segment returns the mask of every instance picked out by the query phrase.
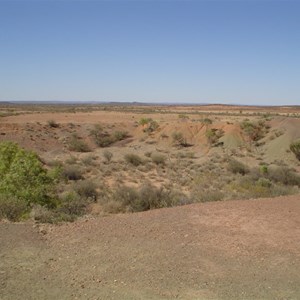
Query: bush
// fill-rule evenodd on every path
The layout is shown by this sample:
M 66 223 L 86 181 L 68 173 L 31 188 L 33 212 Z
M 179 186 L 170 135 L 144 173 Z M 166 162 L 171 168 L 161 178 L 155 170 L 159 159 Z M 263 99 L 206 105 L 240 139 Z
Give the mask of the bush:
M 201 122 L 202 124 L 206 126 L 212 124 L 213 123 L 211 119 L 207 118 L 204 118 Z
M 127 131 L 115 131 L 113 135 L 115 141 L 120 141 L 126 139 L 129 135 Z
M 279 183 L 281 183 L 285 185 L 300 186 L 300 176 L 290 169 L 286 167 L 278 167 L 274 168 L 270 168 L 268 175 L 268 178 L 273 181 Z
M 106 160 L 108 163 L 112 160 L 113 155 L 114 154 L 109 151 L 107 150 L 103 152 L 103 155 Z
M 233 159 L 229 161 L 228 166 L 228 170 L 235 174 L 240 174 L 244 175 L 248 173 L 249 173 L 249 168 L 247 166 L 240 162 L 234 159 Z
M 58 210 L 58 212 L 66 214 L 72 216 L 80 216 L 84 214 L 86 212 L 87 206 L 89 203 L 87 200 L 81 197 L 77 193 L 71 192 L 63 196 L 61 200 L 61 204 Z
M 65 167 L 62 172 L 62 176 L 67 179 L 70 180 L 79 180 L 83 178 L 81 169 L 77 168 L 79 167 L 75 165 L 71 165 L 69 166 L 65 166 Z
M 48 120 L 47 122 L 49 127 L 56 128 L 60 127 L 59 126 L 58 122 L 57 124 L 56 121 L 52 120 Z
M 4 218 L 5 218 L 11 221 L 18 221 L 25 215 L 28 210 L 28 206 L 26 202 L 13 196 L 9 196 L 1 195 L 0 198 L 0 220 Z
M 172 135 L 173 143 L 178 146 L 186 147 L 190 146 L 187 142 L 186 138 L 185 138 L 181 132 L 173 132 Z
M 157 188 L 148 183 L 144 185 L 139 189 L 134 188 L 125 186 L 119 187 L 114 192 L 113 196 L 113 200 L 122 204 L 117 206 L 118 210 L 124 212 L 128 211 L 135 212 L 144 211 L 157 208 L 167 207 L 175 205 L 178 201 L 178 196 L 173 193 L 162 188 Z
M 70 215 L 65 213 L 58 210 L 50 210 L 45 207 L 41 206 L 36 206 L 34 207 L 33 207 L 31 215 L 37 221 L 41 223 L 47 223 L 56 224 L 62 222 L 72 222 L 76 219 L 76 215 Z
M 195 188 L 191 191 L 191 198 L 192 202 L 202 202 L 200 203 L 207 202 L 219 201 L 222 200 L 224 198 L 224 194 L 220 191 L 214 190 L 209 190 L 197 187 L 193 187 Z
M 144 163 L 144 162 L 141 157 L 136 154 L 126 154 L 124 157 L 126 162 L 131 164 L 135 166 L 138 166 Z
M 163 155 L 159 153 L 153 153 L 152 152 L 151 157 L 152 162 L 158 165 L 165 165 L 166 160 L 166 156 Z
M 81 152 L 89 152 L 91 151 L 88 145 L 75 134 L 73 134 L 69 142 L 69 149 L 70 151 Z
M 208 129 L 205 134 L 208 141 L 210 145 L 217 145 L 220 138 L 224 135 L 224 131 L 220 129 L 211 128 L 213 129 Z
M 249 120 L 245 120 L 241 123 L 241 127 L 244 132 L 248 137 L 250 141 L 257 141 L 263 138 L 266 132 L 267 126 L 264 121 L 260 121 L 255 123 L 251 123 Z
M 97 195 L 96 186 L 92 181 L 88 180 L 84 180 L 76 183 L 76 185 L 74 185 L 74 191 L 80 196 L 84 198 L 89 198 L 96 202 L 97 198 Z
M 144 132 L 151 133 L 158 129 L 159 128 L 159 124 L 151 118 L 142 118 L 141 120 L 140 118 L 139 124 L 145 127 L 143 130 Z
M 27 151 L 21 148 L 17 144 L 10 142 L 4 142 L 0 144 L 0 195 L 3 197 L 13 197 L 13 199 L 19 199 L 26 202 L 28 206 L 34 203 L 51 206 L 55 205 L 53 198 L 54 186 L 58 173 L 56 172 L 52 174 L 44 168 L 37 154 L 30 151 Z
M 294 142 L 290 144 L 290 149 L 295 155 L 298 160 L 300 160 L 300 140 L 296 141 L 294 141 Z
M 127 138 L 129 136 L 127 131 L 115 131 L 112 135 L 104 131 L 104 130 L 98 123 L 90 133 L 98 147 L 107 147 L 116 142 L 117 141 L 123 140 Z

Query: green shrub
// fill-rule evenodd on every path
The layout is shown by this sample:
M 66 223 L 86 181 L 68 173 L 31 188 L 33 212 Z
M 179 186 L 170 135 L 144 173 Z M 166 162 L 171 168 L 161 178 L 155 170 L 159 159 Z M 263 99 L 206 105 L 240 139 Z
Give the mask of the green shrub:
M 126 162 L 135 166 L 140 166 L 138 165 L 144 164 L 144 162 L 140 156 L 136 154 L 132 154 L 134 153 L 130 154 L 126 154 L 124 157 Z
M 250 122 L 249 120 L 245 120 L 241 123 L 241 127 L 245 134 L 246 134 L 250 141 L 257 141 L 263 138 L 266 132 L 267 126 L 264 121 L 254 122 Z
M 107 132 L 105 132 L 103 128 L 98 124 L 90 131 L 90 134 L 93 138 L 98 147 L 107 147 L 111 145 L 117 141 L 123 140 L 127 138 L 129 136 L 127 131 L 115 131 L 112 135 Z
M 268 166 L 266 165 L 261 165 L 260 168 L 260 172 L 265 175 L 266 174 L 268 174 Z
M 185 114 L 179 114 L 178 117 L 179 119 L 184 120 L 188 120 L 189 118 L 189 116 Z
M 46 205 L 51 206 L 55 205 L 53 198 L 54 186 L 55 182 L 58 177 L 56 172 L 50 173 L 44 168 L 37 154 L 30 151 L 27 151 L 21 148 L 17 144 L 10 142 L 2 142 L 0 145 L 0 195 L 6 197 L 13 197 L 25 201 L 28 206 L 33 203 L 38 203 L 42 205 Z
M 270 188 L 272 185 L 272 183 L 269 179 L 261 177 L 261 178 L 258 179 L 257 184 L 258 185 L 264 187 Z
M 89 152 L 91 151 L 88 145 L 82 140 L 76 135 L 78 134 L 73 134 L 69 142 L 69 149 L 70 151 L 81 152 Z
M 139 122 L 139 124 L 143 126 L 148 124 L 153 120 L 150 118 L 141 118 Z
M 210 145 L 217 145 L 220 138 L 224 135 L 224 131 L 220 129 L 211 128 L 213 129 L 208 129 L 205 134 L 208 141 Z
M 209 125 L 213 123 L 212 120 L 208 118 L 203 118 L 205 119 L 201 120 L 201 123 L 206 126 Z
M 143 129 L 144 132 L 151 133 L 155 131 L 159 128 L 159 126 L 158 122 L 154 120 L 151 118 L 142 118 L 141 120 L 140 118 L 139 124 L 143 126 L 147 126 Z
M 290 149 L 295 155 L 298 160 L 300 160 L 300 140 L 296 141 L 294 141 L 294 142 L 290 144 Z

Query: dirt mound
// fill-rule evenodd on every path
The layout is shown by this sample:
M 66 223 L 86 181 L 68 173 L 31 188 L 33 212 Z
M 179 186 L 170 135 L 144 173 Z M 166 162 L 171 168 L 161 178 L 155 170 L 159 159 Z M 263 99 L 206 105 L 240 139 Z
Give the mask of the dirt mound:
M 167 209 L 156 210 L 143 213 L 84 219 L 59 226 L 39 226 L 28 224 L 0 224 L 1 243 L 0 248 L 0 299 L 186 299 L 300 299 L 300 233 L 299 228 L 300 200 L 299 196 L 279 198 L 197 204 Z

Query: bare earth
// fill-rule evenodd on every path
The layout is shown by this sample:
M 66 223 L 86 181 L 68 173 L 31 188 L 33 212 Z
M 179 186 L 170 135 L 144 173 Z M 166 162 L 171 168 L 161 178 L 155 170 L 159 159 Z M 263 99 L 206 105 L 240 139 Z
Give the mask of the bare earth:
M 269 199 L 217 202 L 191 205 L 132 214 L 115 215 L 106 217 L 86 217 L 74 223 L 67 223 L 59 226 L 48 225 L 0 223 L 0 299 L 129 299 L 300 299 L 300 196 L 292 196 Z

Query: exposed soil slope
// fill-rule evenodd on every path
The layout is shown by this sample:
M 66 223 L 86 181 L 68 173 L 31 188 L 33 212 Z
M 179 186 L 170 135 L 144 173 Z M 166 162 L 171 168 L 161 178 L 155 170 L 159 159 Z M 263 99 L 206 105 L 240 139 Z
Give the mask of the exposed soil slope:
M 0 299 L 176 299 L 300 299 L 300 200 L 299 196 L 268 199 L 207 203 L 145 212 L 141 213 L 82 219 L 74 223 L 63 224 L 62 226 L 0 223 Z

